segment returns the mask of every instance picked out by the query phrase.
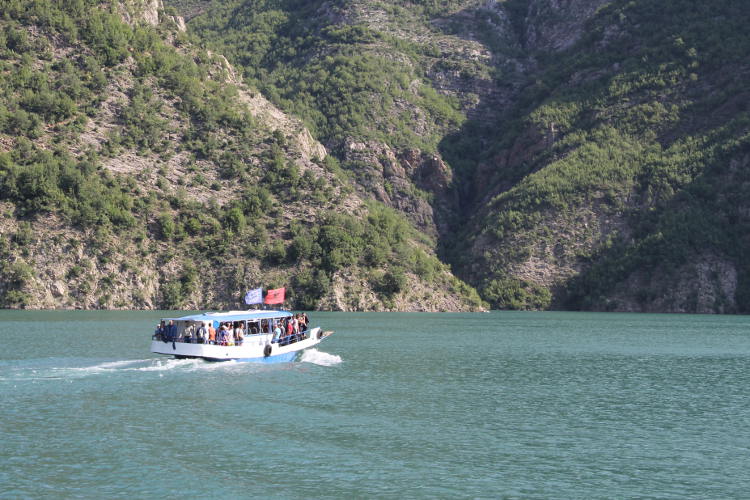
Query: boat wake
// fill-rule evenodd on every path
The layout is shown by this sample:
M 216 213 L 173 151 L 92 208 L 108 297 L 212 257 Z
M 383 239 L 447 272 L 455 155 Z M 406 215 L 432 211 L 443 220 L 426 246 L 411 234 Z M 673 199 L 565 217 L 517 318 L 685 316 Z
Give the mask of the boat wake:
M 128 373 L 147 372 L 158 372 L 160 376 L 169 371 L 186 372 L 225 370 L 245 370 L 249 368 L 262 366 L 267 369 L 266 365 L 233 361 L 217 362 L 208 362 L 201 359 L 160 358 L 155 358 L 124 360 L 110 360 L 88 365 L 92 361 L 79 358 L 61 358 L 28 360 L 23 364 L 0 364 L 0 382 L 36 381 L 51 380 L 71 380 Z M 341 357 L 313 349 L 309 349 L 302 352 L 298 362 L 315 364 L 322 366 L 333 366 L 342 362 Z M 283 362 L 281 365 L 292 366 Z
M 148 359 L 141 360 L 126 360 L 110 361 L 91 366 L 81 367 L 68 367 L 67 369 L 74 373 L 77 372 L 84 376 L 91 374 L 97 374 L 123 370 L 127 371 L 132 370 L 137 370 L 140 365 L 147 363 L 151 360 Z
M 23 364 L 14 364 L 14 366 L 0 366 L 0 381 L 70 380 L 81 379 L 96 376 L 103 376 L 127 372 L 158 372 L 179 369 L 185 369 L 189 371 L 199 365 L 211 365 L 198 360 L 181 360 L 156 358 L 106 361 L 91 365 L 86 365 L 86 360 L 65 358 L 30 360 Z
M 341 357 L 324 352 L 319 351 L 316 349 L 313 348 L 304 350 L 300 358 L 300 362 L 303 362 L 315 364 L 322 366 L 333 366 L 341 363 L 342 361 Z
M 128 360 L 107 362 L 92 366 L 76 369 L 89 374 L 97 374 L 106 373 L 114 371 L 125 372 L 130 371 L 139 372 L 194 371 L 201 371 L 221 369 L 237 365 L 234 361 L 218 363 L 208 362 L 201 359 L 185 359 L 163 358 L 159 357 L 140 360 Z

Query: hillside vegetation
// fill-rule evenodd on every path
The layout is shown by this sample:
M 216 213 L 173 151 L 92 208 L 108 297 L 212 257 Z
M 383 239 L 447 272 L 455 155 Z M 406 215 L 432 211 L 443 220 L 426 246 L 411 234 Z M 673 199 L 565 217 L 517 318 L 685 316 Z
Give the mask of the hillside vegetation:
M 253 84 L 283 108 L 300 116 L 358 181 L 360 191 L 395 207 L 414 220 L 426 214 L 434 221 L 444 259 L 494 307 L 715 312 L 746 312 L 749 264 L 745 255 L 747 227 L 747 52 L 749 39 L 743 27 L 750 16 L 750 7 L 738 0 L 711 4 L 688 0 L 575 0 L 563 3 L 551 0 L 368 2 L 301 2 L 289 0 L 191 2 L 196 14 L 188 31 L 238 64 Z M 436 172 L 417 171 L 407 177 L 412 191 L 392 181 L 380 157 L 389 147 L 409 173 L 408 148 L 437 155 L 450 173 L 442 176 L 437 189 L 424 180 Z M 420 211 L 404 197 L 425 194 L 432 211 Z M 372 185 L 401 186 L 403 197 L 381 192 Z M 351 143 L 363 144 L 352 162 Z
M 232 304 L 250 284 L 289 285 L 295 307 L 336 309 L 463 310 L 481 307 L 482 300 L 494 308 L 714 312 L 747 312 L 750 289 L 748 147 L 748 63 L 750 6 L 738 0 L 710 4 L 693 0 L 460 0 L 396 2 L 391 0 L 198 0 L 99 2 L 87 0 L 21 2 L 5 0 L 1 3 L 0 198 L 1 304 L 19 307 L 191 307 Z
M 222 56 L 192 47 L 175 16 L 154 9 L 154 2 L 104 3 L 86 0 L 62 2 L 38 0 L 32 2 L 2 1 L 0 72 L 0 250 L 2 270 L 0 304 L 7 307 L 168 308 L 237 307 L 245 289 L 254 286 L 288 286 L 291 306 L 304 308 L 462 310 L 482 305 L 475 292 L 450 274 L 434 255 L 434 242 L 416 232 L 402 216 L 385 206 L 358 198 L 333 158 L 326 162 L 324 148 L 309 142 L 310 136 L 294 119 L 286 117 L 242 83 Z
M 314 134 L 329 145 L 341 146 L 349 135 L 361 139 L 377 139 L 395 146 L 435 149 L 440 138 L 464 120 L 457 101 L 439 93 L 424 80 L 425 58 L 439 55 L 438 47 L 413 42 L 393 35 L 376 25 L 369 25 L 367 13 L 359 12 L 359 8 L 371 10 L 387 9 L 389 16 L 414 17 L 409 9 L 384 2 L 342 2 L 286 0 L 212 2 L 205 13 L 191 20 L 190 29 L 205 43 L 225 55 L 242 68 L 246 79 L 280 107 L 302 118 Z
M 459 239 L 457 256 L 471 256 L 460 266 L 492 303 L 523 307 L 556 307 L 582 309 L 714 312 L 747 312 L 748 276 L 748 173 L 747 54 L 750 38 L 742 27 L 750 17 L 748 4 L 737 1 L 715 5 L 683 0 L 664 2 L 605 2 L 586 23 L 584 36 L 564 51 L 536 51 L 540 69 L 515 109 L 513 121 L 481 156 L 485 184 L 471 224 Z

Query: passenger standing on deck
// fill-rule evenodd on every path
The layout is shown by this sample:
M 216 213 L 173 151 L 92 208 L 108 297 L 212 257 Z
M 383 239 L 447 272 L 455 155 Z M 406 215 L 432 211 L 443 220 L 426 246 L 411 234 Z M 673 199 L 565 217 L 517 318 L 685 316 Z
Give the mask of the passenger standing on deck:
M 216 344 L 216 331 L 213 325 L 213 323 L 210 323 L 208 329 L 208 338 L 209 344 Z
M 242 345 L 242 343 L 244 339 L 244 334 L 243 323 L 241 322 L 237 322 L 237 325 L 234 331 L 235 340 L 235 344 L 238 345 Z
M 201 323 L 199 329 L 198 327 L 197 336 L 197 343 L 202 344 L 206 343 L 207 337 L 207 332 L 206 328 L 205 323 Z
M 164 321 L 161 321 L 157 326 L 155 332 L 155 339 L 158 340 L 165 341 L 166 343 L 165 332 L 165 326 Z
M 231 322 L 227 322 L 227 335 L 228 345 L 232 346 L 235 345 L 234 328 L 232 323 Z
M 167 327 L 167 338 L 169 341 L 173 341 L 176 339 L 177 335 L 177 328 L 173 320 L 169 320 L 169 324 Z
M 282 331 L 280 327 L 278 322 L 276 322 L 274 323 L 275 327 L 273 332 L 274 334 L 274 340 L 278 341 L 280 338 L 282 334 Z

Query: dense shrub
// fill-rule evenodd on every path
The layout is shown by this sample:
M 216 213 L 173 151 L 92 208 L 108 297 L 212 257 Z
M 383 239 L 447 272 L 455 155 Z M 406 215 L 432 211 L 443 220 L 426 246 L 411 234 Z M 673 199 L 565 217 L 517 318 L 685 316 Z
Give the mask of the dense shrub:
M 219 52 L 243 67 L 246 76 L 279 106 L 302 117 L 314 133 L 325 141 L 339 143 L 347 136 L 376 137 L 394 145 L 419 144 L 428 149 L 435 149 L 438 137 L 427 134 L 415 134 L 414 117 L 406 117 L 394 104 L 398 102 L 407 102 L 426 113 L 432 131 L 454 127 L 463 121 L 458 102 L 435 92 L 412 65 L 393 58 L 383 56 L 381 51 L 369 49 L 376 44 L 390 44 L 393 51 L 402 51 L 415 58 L 420 51 L 404 41 L 386 36 L 364 25 L 335 24 L 322 26 L 313 21 L 314 5 L 295 1 L 248 2 L 244 0 L 213 4 L 207 12 L 190 21 L 190 28 Z M 413 82 L 420 82 L 418 93 L 413 91 Z

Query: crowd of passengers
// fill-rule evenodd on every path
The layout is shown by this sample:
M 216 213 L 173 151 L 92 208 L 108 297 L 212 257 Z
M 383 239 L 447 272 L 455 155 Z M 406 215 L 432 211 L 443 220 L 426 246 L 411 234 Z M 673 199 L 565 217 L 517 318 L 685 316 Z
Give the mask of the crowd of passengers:
M 180 342 L 229 346 L 242 345 L 246 335 L 256 335 L 262 333 L 274 333 L 272 342 L 286 345 L 307 338 L 309 319 L 306 313 L 299 313 L 287 318 L 272 320 L 236 321 L 221 322 L 217 329 L 212 322 L 205 322 L 189 325 L 180 333 L 173 320 L 169 320 L 168 324 L 163 320 L 157 325 L 153 338 L 167 342 Z

